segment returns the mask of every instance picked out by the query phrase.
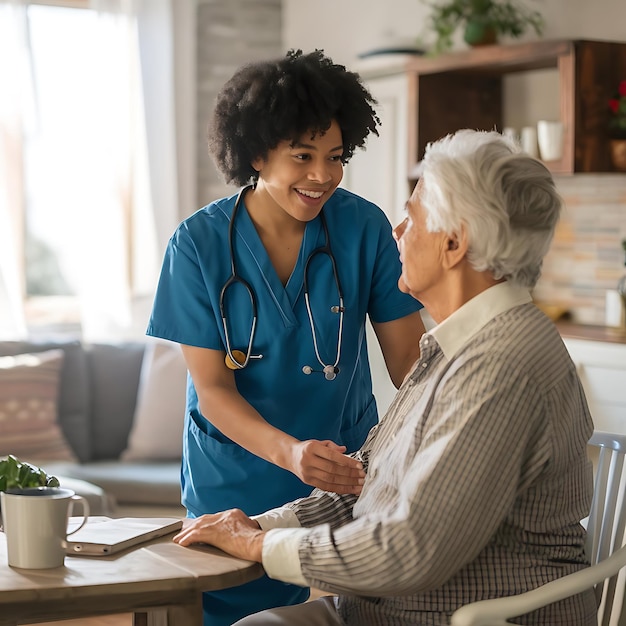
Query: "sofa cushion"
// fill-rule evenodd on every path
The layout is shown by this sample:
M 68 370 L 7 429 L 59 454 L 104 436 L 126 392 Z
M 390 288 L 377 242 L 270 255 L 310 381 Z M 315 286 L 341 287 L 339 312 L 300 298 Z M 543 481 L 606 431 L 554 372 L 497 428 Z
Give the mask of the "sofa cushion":
M 180 462 L 154 463 L 125 463 L 117 461 L 101 461 L 81 465 L 66 463 L 56 463 L 44 465 L 44 470 L 56 476 L 63 476 L 87 481 L 100 487 L 119 504 L 139 504 L 171 506 L 180 506 L 181 498 L 180 475 Z
M 61 374 L 61 382 L 58 402 L 59 422 L 66 439 L 80 461 L 89 461 L 92 455 L 90 418 L 89 407 L 89 389 L 86 357 L 80 342 L 76 341 L 64 342 L 40 342 L 2 341 L 0 345 L 0 356 L 16 355 L 22 353 L 36 353 L 59 348 L 63 350 L 64 356 Z
M 22 460 L 37 464 L 46 460 L 56 460 L 75 461 L 76 457 L 65 439 L 58 421 L 58 400 L 60 381 L 60 373 L 64 355 L 62 350 L 57 349 L 36 353 L 29 353 L 0 357 L 0 457 L 12 454 Z
M 127 448 L 120 457 L 125 461 L 155 461 L 180 459 L 182 455 L 182 446 L 186 393 L 187 370 L 180 346 L 172 343 L 159 342 L 147 344 L 143 359 L 137 404 Z
M 115 500 L 100 487 L 91 483 L 81 480 L 64 476 L 57 476 L 61 487 L 69 489 L 88 500 L 90 516 L 104 515 L 105 516 L 112 516 L 115 511 Z M 78 515 L 82 510 L 79 504 L 73 511 L 73 515 Z
M 116 344 L 93 344 L 86 347 L 90 376 L 90 386 L 93 444 L 92 460 L 118 459 L 126 447 L 133 420 L 136 405 L 140 374 L 145 344 L 140 342 L 128 342 Z

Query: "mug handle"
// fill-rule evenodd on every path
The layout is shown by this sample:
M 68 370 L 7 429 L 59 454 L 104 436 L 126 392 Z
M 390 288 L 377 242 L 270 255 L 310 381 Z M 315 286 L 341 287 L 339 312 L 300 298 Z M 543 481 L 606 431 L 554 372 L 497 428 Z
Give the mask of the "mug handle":
M 73 534 L 79 530 L 84 527 L 88 520 L 90 514 L 90 510 L 88 502 L 84 497 L 77 495 L 73 495 L 70 500 L 69 505 L 68 518 L 72 516 L 73 512 L 74 504 L 76 501 L 80 501 L 82 505 L 83 509 L 83 517 L 82 521 L 79 526 L 78 526 L 70 532 L 67 533 L 67 537 Z

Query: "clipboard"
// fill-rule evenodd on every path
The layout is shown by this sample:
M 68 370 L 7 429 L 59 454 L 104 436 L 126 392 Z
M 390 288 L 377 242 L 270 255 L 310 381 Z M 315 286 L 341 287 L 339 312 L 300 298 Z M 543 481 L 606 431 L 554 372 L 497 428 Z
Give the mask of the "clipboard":
M 183 520 L 172 518 L 138 518 L 127 517 L 123 518 L 108 519 L 105 521 L 91 520 L 82 528 L 68 537 L 66 553 L 70 555 L 101 556 L 108 556 L 137 545 L 179 530 L 182 526 Z

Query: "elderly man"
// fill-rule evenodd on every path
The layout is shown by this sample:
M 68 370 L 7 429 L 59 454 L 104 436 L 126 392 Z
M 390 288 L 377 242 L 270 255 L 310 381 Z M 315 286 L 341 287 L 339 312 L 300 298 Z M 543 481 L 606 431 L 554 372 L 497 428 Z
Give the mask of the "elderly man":
M 306 586 L 311 585 L 338 594 L 301 605 L 268 610 L 240 620 L 239 625 L 446 625 L 453 610 L 471 601 L 509 595 L 533 588 L 587 566 L 584 551 L 585 532 L 579 521 L 588 514 L 592 493 L 592 471 L 585 451 L 593 426 L 578 375 L 554 325 L 534 306 L 529 291 L 537 280 L 560 213 L 561 202 L 548 169 L 497 133 L 464 130 L 430 145 L 423 160 L 420 180 L 407 204 L 407 218 L 394 230 L 403 266 L 400 287 L 423 303 L 437 325 L 421 337 L 421 354 L 381 423 L 374 428 L 357 456 L 368 472 L 359 497 L 315 490 L 310 496 L 251 519 L 238 510 L 197 518 L 174 538 L 182 545 L 205 541 L 239 557 L 260 561 L 271 578 Z M 591 591 L 520 618 L 519 624 L 587 626 L 595 625 L 596 605 Z

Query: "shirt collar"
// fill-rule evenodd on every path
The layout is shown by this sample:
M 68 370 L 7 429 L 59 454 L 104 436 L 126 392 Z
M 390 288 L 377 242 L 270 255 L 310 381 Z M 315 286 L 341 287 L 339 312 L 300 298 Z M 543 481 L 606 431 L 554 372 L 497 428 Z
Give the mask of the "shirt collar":
M 471 299 L 434 328 L 430 332 L 441 348 L 446 358 L 450 360 L 467 341 L 489 322 L 500 314 L 514 307 L 531 302 L 532 298 L 529 292 L 526 288 L 513 285 L 505 281 L 489 288 Z

